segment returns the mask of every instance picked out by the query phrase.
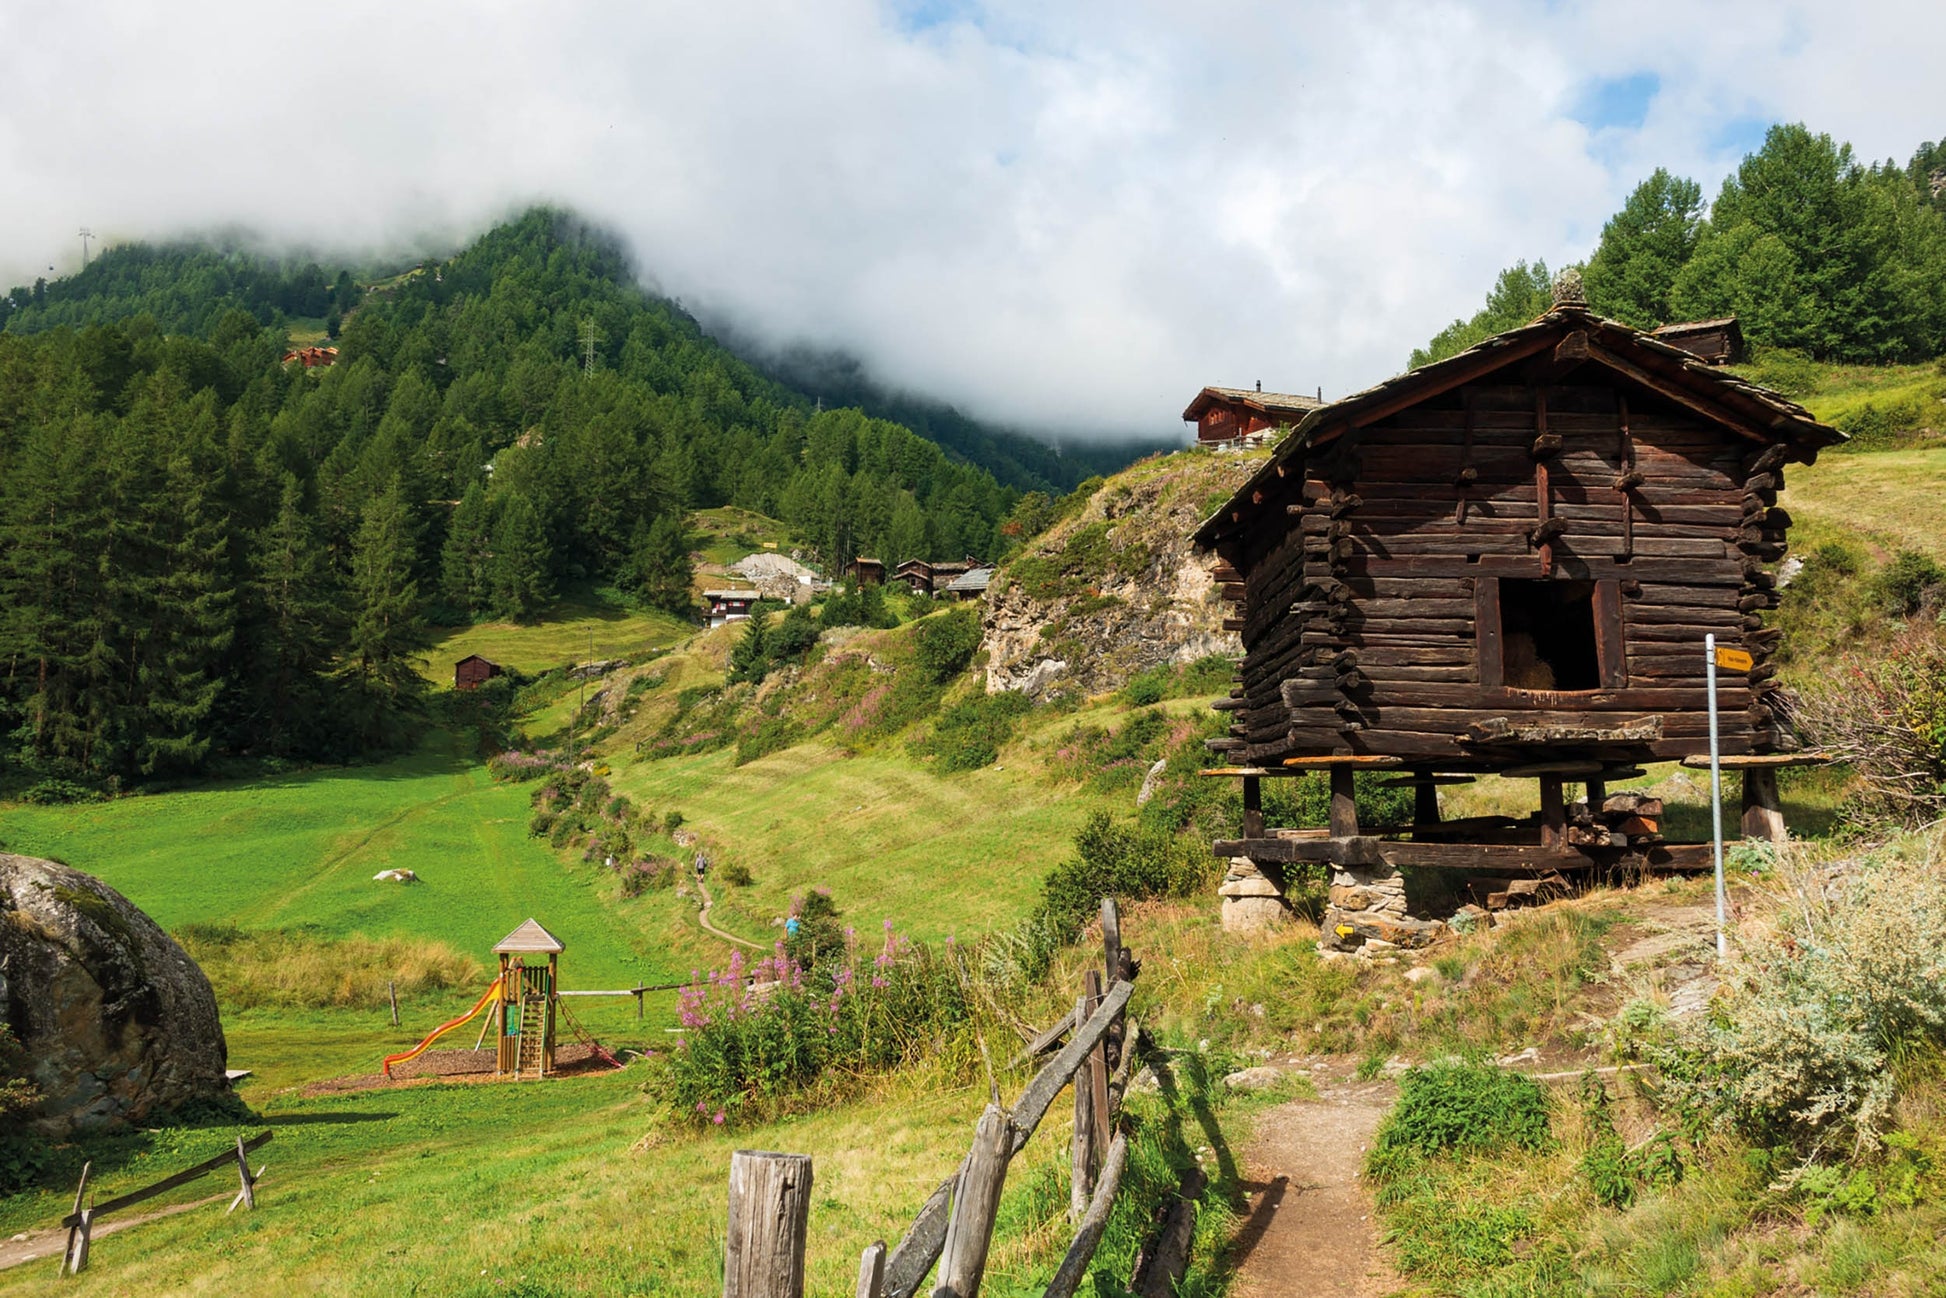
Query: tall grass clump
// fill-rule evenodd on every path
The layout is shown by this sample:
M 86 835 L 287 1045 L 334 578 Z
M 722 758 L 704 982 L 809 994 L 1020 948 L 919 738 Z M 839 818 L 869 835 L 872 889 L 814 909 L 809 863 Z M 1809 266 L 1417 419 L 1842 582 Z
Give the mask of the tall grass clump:
M 1884 850 L 1832 865 L 1810 865 L 1798 854 L 1779 865 L 1776 916 L 1765 932 L 1745 938 L 1740 961 L 1709 1016 L 1672 1026 L 1657 1055 L 1668 1097 L 1680 1109 L 1762 1145 L 1788 1145 L 1810 1152 L 1876 1147 L 1892 1122 L 1902 1064 L 1925 1052 L 1946 1047 L 1946 875 L 1937 833 L 1903 857 Z
M 433 994 L 479 985 L 486 975 L 478 961 L 439 941 L 398 936 L 373 938 L 357 934 L 338 939 L 312 929 L 247 930 L 228 924 L 195 924 L 178 930 L 175 936 L 208 977 L 224 1009 L 281 1008 L 378 1008 L 388 1003 L 388 983 L 402 996 Z

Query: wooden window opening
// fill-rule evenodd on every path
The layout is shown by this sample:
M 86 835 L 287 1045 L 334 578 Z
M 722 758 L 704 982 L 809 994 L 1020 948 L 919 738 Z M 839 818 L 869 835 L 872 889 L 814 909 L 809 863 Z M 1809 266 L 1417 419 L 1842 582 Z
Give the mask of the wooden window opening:
M 1506 578 L 1482 576 L 1476 579 L 1476 637 L 1481 685 L 1491 688 L 1550 693 L 1583 693 L 1626 686 L 1626 664 L 1619 582 L 1541 578 Z

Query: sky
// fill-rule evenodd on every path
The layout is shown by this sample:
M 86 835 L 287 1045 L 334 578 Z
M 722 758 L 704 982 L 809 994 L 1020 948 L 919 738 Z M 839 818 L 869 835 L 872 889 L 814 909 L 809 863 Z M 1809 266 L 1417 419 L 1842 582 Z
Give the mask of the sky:
M 0 8 L 0 285 L 79 267 L 81 226 L 110 242 L 242 227 L 270 243 L 365 257 L 445 250 L 536 200 L 566 204 L 618 231 L 650 282 L 709 323 L 766 347 L 808 346 L 854 352 L 883 384 L 948 401 L 981 418 L 1058 436 L 1179 436 L 1181 409 L 1205 383 L 1341 395 L 1386 377 L 1443 325 L 1476 309 L 1501 267 L 1538 256 L 1554 266 L 1586 257 L 1629 190 L 1660 164 L 1699 180 L 1709 196 L 1773 121 L 1802 121 L 1874 158 L 1898 157 L 1946 133 L 1946 102 L 1925 52 L 1946 46 L 1946 4 L 1781 0 L 1480 1 L 1443 3 L 851 0 L 763 4 L 338 1 L 321 5 L 10 1 Z

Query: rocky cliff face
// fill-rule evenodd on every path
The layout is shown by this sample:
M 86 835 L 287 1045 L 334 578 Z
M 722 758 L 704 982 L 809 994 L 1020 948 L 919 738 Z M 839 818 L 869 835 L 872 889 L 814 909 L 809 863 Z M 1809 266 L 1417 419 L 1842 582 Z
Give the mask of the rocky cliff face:
M 1187 663 L 1213 654 L 1239 655 L 1238 636 L 1221 628 L 1227 610 L 1213 581 L 1214 556 L 1195 553 L 1188 534 L 1263 463 L 1264 453 L 1185 451 L 1143 462 L 1109 480 L 1079 512 L 1050 529 L 998 572 L 983 617 L 988 690 L 1022 690 L 1037 698 L 1066 694 L 1086 695 L 1115 690 L 1138 672 L 1161 665 Z
M 212 989 L 199 967 L 150 918 L 114 890 L 91 876 L 49 861 L 0 853 L 0 1013 L 24 1048 L 32 1079 L 43 1095 L 40 1123 L 53 1132 L 139 1119 L 151 1112 L 226 1093 L 226 1046 Z

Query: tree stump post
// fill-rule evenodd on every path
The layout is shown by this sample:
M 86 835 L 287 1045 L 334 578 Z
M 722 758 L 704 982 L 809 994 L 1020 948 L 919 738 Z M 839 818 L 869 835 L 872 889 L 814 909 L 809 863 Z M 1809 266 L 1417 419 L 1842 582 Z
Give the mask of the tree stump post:
M 725 1260 L 724 1298 L 802 1298 L 804 1286 L 804 1261 L 813 1173 L 810 1156 L 743 1149 L 733 1153 L 729 1181 Z
M 857 1298 L 883 1298 L 885 1261 L 887 1251 L 885 1243 L 881 1240 L 873 1243 L 863 1251 L 855 1294 Z
M 1775 768 L 1751 767 L 1742 771 L 1742 805 L 1741 830 L 1743 837 L 1778 843 L 1786 841 L 1787 835 Z
M 1330 769 L 1330 795 L 1329 830 L 1333 838 L 1356 837 L 1359 833 L 1354 788 L 1354 771 L 1350 765 L 1333 765 Z
M 976 1298 L 983 1275 L 1015 1132 L 1010 1116 L 1001 1105 L 989 1103 L 979 1121 L 971 1150 L 959 1178 L 940 1262 L 939 1280 L 933 1298 Z

